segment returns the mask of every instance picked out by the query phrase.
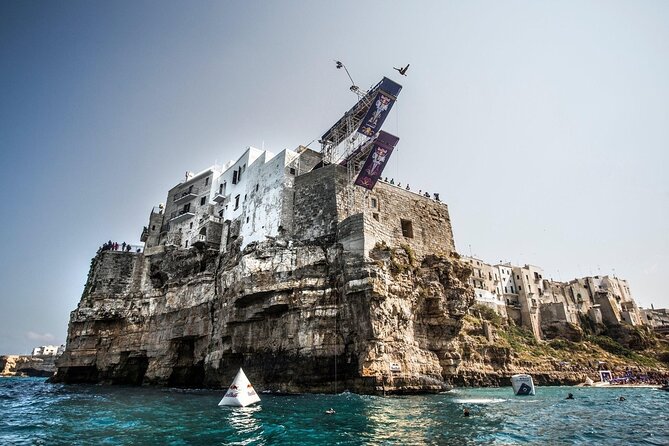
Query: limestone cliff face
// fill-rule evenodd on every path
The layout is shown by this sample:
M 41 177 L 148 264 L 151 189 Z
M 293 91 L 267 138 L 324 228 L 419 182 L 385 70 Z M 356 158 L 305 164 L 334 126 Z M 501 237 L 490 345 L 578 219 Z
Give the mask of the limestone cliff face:
M 55 356 L 42 356 L 20 355 L 5 355 L 0 357 L 0 376 L 18 376 L 41 377 L 49 377 L 53 375 L 56 369 L 55 362 Z
M 361 214 L 340 222 L 336 235 L 304 241 L 272 240 L 223 254 L 212 250 L 170 250 L 149 257 L 134 253 L 102 252 L 93 259 L 88 280 L 78 308 L 71 314 L 66 351 L 58 362 L 57 381 L 219 387 L 228 386 L 240 365 L 257 388 L 285 392 L 328 392 L 348 390 L 365 393 L 429 391 L 441 389 L 454 373 L 461 357 L 452 344 L 460 330 L 461 320 L 474 297 L 465 281 L 469 270 L 455 257 L 426 256 L 417 259 L 408 245 L 390 247 L 380 242 L 365 256 L 360 235 L 365 223 Z

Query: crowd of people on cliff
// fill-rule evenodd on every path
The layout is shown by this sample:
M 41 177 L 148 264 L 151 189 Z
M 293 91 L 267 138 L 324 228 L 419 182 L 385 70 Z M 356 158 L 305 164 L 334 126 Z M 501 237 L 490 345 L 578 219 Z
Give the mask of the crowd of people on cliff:
M 436 201 L 441 201 L 439 195 L 439 193 L 433 193 L 432 196 L 429 192 L 425 191 L 425 193 L 422 189 L 417 192 L 418 194 L 427 198 L 431 198 L 431 196 Z M 380 179 L 380 180 L 391 185 L 395 185 L 394 178 L 391 178 L 389 181 L 387 177 Z M 409 184 L 406 184 L 405 189 L 406 190 L 411 192 L 411 188 Z M 401 182 L 396 184 L 396 186 L 402 188 L 402 184 Z
M 626 371 L 618 370 L 613 371 L 613 377 L 618 376 L 617 378 L 613 378 L 608 382 L 612 385 L 632 384 L 649 385 L 662 385 L 669 381 L 669 373 L 666 373 L 654 371 L 649 371 L 645 372 L 640 369 L 633 371 L 629 367 L 624 370 Z
M 628 367 L 624 368 L 611 368 L 606 362 L 588 361 L 584 363 L 576 362 L 576 363 L 564 361 L 559 362 L 555 361 L 554 366 L 556 370 L 579 373 L 585 373 L 592 376 L 593 371 L 605 371 L 610 372 L 612 378 L 608 381 L 612 385 L 629 384 L 652 385 L 662 385 L 669 380 L 669 373 L 654 371 L 648 371 L 638 367 L 634 368 Z
M 113 242 L 110 240 L 101 246 L 100 246 L 97 252 L 98 253 L 105 251 L 112 251 L 131 252 L 132 248 L 133 247 L 129 244 L 123 241 L 120 245 L 118 242 Z M 136 248 L 136 252 L 139 253 L 141 252 L 141 248 Z

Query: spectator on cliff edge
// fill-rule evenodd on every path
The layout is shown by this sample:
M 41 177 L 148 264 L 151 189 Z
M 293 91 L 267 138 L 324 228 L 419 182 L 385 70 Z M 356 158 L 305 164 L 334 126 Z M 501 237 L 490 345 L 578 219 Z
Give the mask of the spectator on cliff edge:
M 408 183 L 406 186 L 406 190 L 409 191 L 410 191 L 410 187 Z
M 394 178 L 391 178 L 390 183 L 390 184 L 394 185 L 395 183 L 394 182 Z
M 122 242 L 122 251 L 125 251 L 126 246 L 126 242 Z

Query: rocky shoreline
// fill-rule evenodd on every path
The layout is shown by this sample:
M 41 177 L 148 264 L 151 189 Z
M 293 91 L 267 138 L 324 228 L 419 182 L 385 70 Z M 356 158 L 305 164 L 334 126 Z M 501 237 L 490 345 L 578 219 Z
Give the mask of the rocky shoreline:
M 20 355 L 4 355 L 0 357 L 0 376 L 5 377 L 52 377 L 56 370 L 56 356 L 42 356 Z

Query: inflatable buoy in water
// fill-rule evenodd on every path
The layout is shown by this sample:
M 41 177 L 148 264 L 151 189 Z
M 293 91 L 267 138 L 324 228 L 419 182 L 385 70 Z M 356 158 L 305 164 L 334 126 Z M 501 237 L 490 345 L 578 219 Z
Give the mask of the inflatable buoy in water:
M 218 406 L 235 406 L 242 407 L 259 402 L 260 399 L 241 368 L 240 368 L 236 376 L 225 395 L 219 403 Z
M 532 377 L 526 374 L 519 374 L 511 376 L 512 387 L 515 395 L 535 395 L 535 389 Z

